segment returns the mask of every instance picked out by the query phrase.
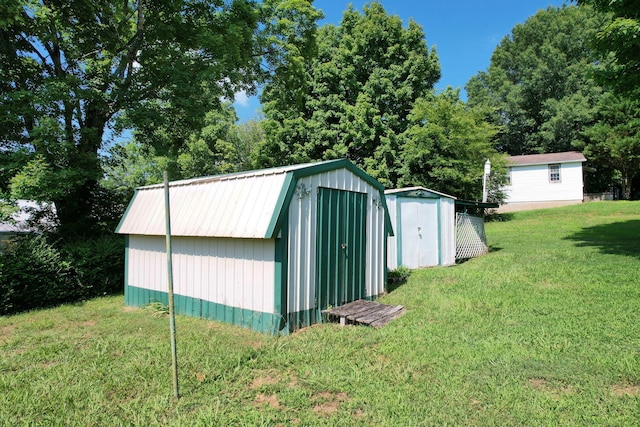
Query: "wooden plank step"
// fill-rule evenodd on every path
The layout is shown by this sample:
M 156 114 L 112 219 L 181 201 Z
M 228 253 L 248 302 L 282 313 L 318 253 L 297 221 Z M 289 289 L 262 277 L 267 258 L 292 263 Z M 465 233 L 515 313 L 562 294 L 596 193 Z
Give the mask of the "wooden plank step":
M 399 311 L 404 309 L 404 307 L 400 305 L 396 306 L 391 306 L 383 307 L 375 313 L 371 313 L 365 316 L 361 316 L 353 320 L 358 322 L 363 323 L 369 324 L 379 319 L 388 317 Z
M 385 317 L 379 319 L 369 324 L 373 327 L 378 328 L 403 315 L 407 312 L 403 309 L 398 311 L 397 311 Z
M 376 327 L 380 327 L 405 313 L 404 307 L 400 305 L 393 306 L 366 300 L 358 300 L 330 309 L 322 310 L 322 313 L 330 316 L 334 316 L 340 318 L 340 325 L 344 326 L 347 320 L 357 323 L 370 325 Z
M 350 312 L 346 317 L 350 320 L 355 320 L 358 318 L 376 314 L 377 313 L 386 310 L 384 306 L 370 304 L 366 307 L 364 307 L 356 311 Z
M 340 317 L 341 316 L 345 316 L 349 314 L 353 311 L 359 308 L 367 306 L 367 301 L 363 300 L 358 300 L 336 307 L 329 309 L 323 310 L 322 313 Z

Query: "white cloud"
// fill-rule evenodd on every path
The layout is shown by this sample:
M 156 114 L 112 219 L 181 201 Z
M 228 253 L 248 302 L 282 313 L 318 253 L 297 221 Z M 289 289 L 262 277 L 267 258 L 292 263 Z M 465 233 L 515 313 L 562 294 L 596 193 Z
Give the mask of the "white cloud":
M 234 94 L 234 103 L 240 106 L 244 107 L 248 107 L 249 103 L 249 98 L 246 92 L 244 91 L 239 91 Z

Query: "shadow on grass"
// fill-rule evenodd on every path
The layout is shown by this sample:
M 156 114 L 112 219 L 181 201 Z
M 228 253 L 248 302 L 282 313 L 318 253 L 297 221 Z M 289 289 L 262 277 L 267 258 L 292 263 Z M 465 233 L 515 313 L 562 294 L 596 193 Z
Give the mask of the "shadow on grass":
M 387 293 L 391 293 L 395 291 L 395 290 L 399 288 L 407 282 L 407 281 L 408 280 L 405 279 L 401 280 L 388 280 L 387 283 Z
M 619 222 L 594 226 L 584 228 L 579 232 L 565 238 L 567 240 L 575 241 L 577 247 L 597 247 L 601 253 L 619 255 L 630 256 L 640 258 L 640 220 L 631 220 L 629 221 Z
M 484 217 L 486 223 L 487 222 L 503 222 L 510 221 L 514 218 L 514 214 L 512 213 L 490 213 Z

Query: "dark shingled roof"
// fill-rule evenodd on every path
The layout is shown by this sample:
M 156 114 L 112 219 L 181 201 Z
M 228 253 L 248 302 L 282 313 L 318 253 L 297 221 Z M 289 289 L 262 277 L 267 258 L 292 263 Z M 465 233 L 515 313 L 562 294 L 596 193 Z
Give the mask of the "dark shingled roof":
M 579 152 L 572 151 L 570 152 L 526 155 L 512 156 L 508 156 L 506 159 L 509 164 L 514 165 L 526 165 L 547 164 L 556 163 L 579 162 L 586 162 L 586 159 L 583 154 Z

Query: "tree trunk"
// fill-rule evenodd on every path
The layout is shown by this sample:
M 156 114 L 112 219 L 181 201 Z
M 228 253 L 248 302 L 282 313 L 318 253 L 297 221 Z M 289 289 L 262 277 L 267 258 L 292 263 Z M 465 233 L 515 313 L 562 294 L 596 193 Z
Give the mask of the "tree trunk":
M 99 183 L 102 173 L 102 169 L 98 155 L 98 151 L 102 145 L 102 138 L 108 118 L 106 111 L 106 106 L 91 104 L 86 106 L 86 112 L 78 143 L 74 155 L 75 159 L 70 159 L 69 164 L 73 165 L 74 170 L 80 175 L 75 183 L 74 187 L 59 199 L 54 201 L 60 226 L 60 231 L 62 235 L 70 238 L 92 235 L 100 232 L 96 219 L 100 212 Z

